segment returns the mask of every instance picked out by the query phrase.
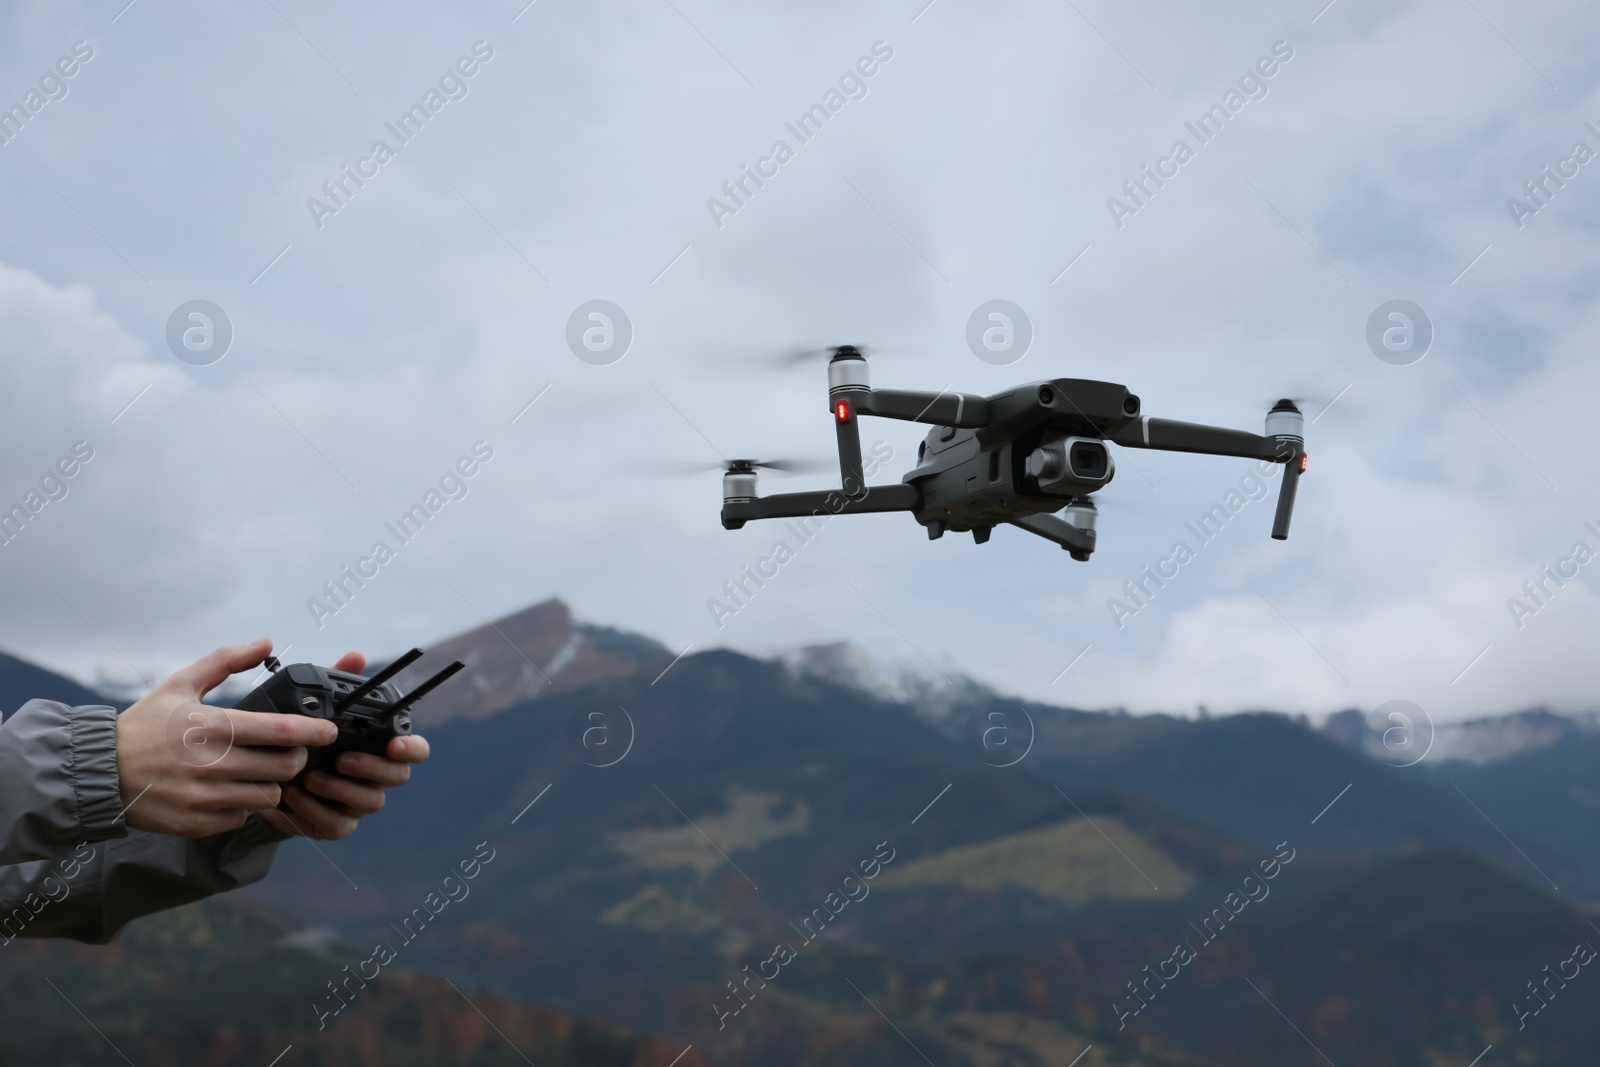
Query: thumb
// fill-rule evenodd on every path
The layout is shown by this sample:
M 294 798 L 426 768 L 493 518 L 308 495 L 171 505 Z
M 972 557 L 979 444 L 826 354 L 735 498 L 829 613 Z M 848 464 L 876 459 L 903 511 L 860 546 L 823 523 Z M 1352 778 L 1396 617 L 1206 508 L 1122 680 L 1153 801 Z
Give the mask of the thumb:
M 222 647 L 175 673 L 165 683 L 179 693 L 198 700 L 236 673 L 254 668 L 262 663 L 272 649 L 271 639 L 263 638 L 247 644 Z

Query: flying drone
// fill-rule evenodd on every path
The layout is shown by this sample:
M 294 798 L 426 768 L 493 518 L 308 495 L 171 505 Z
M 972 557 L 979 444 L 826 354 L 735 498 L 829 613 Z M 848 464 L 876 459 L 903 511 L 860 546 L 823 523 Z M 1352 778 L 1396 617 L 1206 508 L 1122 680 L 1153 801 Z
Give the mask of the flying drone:
M 1009 523 L 1061 545 L 1075 560 L 1087 561 L 1095 548 L 1097 508 L 1092 495 L 1112 481 L 1116 468 L 1107 441 L 1126 447 L 1252 458 L 1285 465 L 1272 530 L 1273 539 L 1287 539 L 1299 476 L 1307 469 L 1302 412 L 1290 399 L 1281 399 L 1267 412 L 1264 436 L 1227 428 L 1143 416 L 1139 398 L 1122 385 L 1094 380 L 1061 378 L 1032 383 L 987 397 L 959 393 L 872 389 L 865 358 L 855 346 L 836 347 L 828 366 L 830 408 L 835 422 L 842 485 L 840 489 L 758 496 L 757 468 L 782 466 L 751 460 L 729 460 L 723 474 L 722 526 L 733 531 L 756 519 L 907 511 L 936 539 L 948 531 L 971 532 L 976 543 L 986 543 L 995 525 Z M 858 419 L 866 415 L 930 424 L 933 428 L 918 448 L 916 466 L 897 484 L 865 485 Z

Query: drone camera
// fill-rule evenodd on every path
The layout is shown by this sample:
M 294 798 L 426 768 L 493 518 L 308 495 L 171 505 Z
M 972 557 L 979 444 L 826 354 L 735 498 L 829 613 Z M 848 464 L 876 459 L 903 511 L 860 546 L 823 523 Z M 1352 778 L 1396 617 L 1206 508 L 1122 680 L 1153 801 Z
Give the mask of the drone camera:
M 1108 451 L 1101 442 L 1076 442 L 1071 445 L 1069 451 L 1069 467 L 1074 475 L 1090 478 L 1099 478 L 1104 476 L 1111 461 Z
M 1108 483 L 1114 475 L 1114 462 L 1104 441 L 1092 438 L 1069 437 L 1044 443 L 1029 455 L 1025 464 L 1026 473 L 1038 481 L 1040 489 L 1048 493 L 1072 496 L 1083 496 L 1098 490 Z

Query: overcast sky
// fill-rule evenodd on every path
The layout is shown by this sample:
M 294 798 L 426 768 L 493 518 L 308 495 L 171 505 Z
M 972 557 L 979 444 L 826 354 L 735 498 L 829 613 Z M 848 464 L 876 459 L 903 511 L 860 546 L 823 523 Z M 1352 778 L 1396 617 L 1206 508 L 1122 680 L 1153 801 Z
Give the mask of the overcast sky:
M 1600 566 L 1572 556 L 1577 541 L 1600 553 L 1595 354 L 1599 162 L 1579 162 L 1575 141 L 1600 152 L 1594 5 L 1501 0 L 984 4 L 955 0 L 758 6 L 702 0 L 328 7 L 303 0 L 51 2 L 11 3 L 0 17 L 0 107 L 19 103 L 0 156 L 0 508 L 20 504 L 80 441 L 93 450 L 0 552 L 0 648 L 88 680 L 154 678 L 220 644 L 269 634 L 295 658 L 328 663 L 348 647 L 386 656 L 555 595 L 587 620 L 644 632 L 670 645 L 767 651 L 844 637 L 886 661 L 966 673 L 1006 690 L 1072 706 L 1323 712 L 1404 697 L 1443 720 L 1529 707 L 1595 707 Z M 872 345 L 875 385 L 995 393 L 1024 381 L 1074 376 L 1126 383 L 1153 414 L 1255 430 L 1277 396 L 1305 398 L 1310 459 L 1290 541 L 1270 540 L 1272 499 L 1247 502 L 1209 544 L 1185 527 L 1251 475 L 1245 461 L 1121 450 L 1089 564 L 1017 528 L 932 542 L 906 514 L 836 519 L 719 628 L 707 601 L 787 534 L 776 522 L 722 531 L 718 475 L 670 476 L 660 466 L 747 455 L 833 458 L 823 365 L 776 366 L 777 352 L 846 342 Z M 1020 361 L 996 367 L 968 349 L 967 319 L 991 298 L 1021 306 L 1034 334 Z M 600 298 L 626 311 L 632 344 L 609 366 L 580 361 L 566 341 L 573 311 Z M 1379 360 L 1366 336 L 1375 309 L 1412 300 L 1432 321 L 1432 346 L 1409 366 Z M 172 351 L 168 321 L 193 299 L 220 306 L 234 334 L 225 356 Z M 409 544 L 385 530 L 482 441 L 491 451 Z M 1119 626 L 1108 602 L 1182 540 L 1195 557 Z M 317 619 L 307 602 L 383 539 L 394 553 L 347 603 Z M 879 480 L 898 481 L 923 434 L 908 424 L 866 420 L 862 437 L 895 452 Z M 1231 101 L 1228 124 L 1204 144 L 1184 125 Z M 1523 189 L 1547 165 L 1577 172 L 1536 202 Z M 832 102 L 827 124 L 804 143 L 785 124 Z M 1121 189 L 1149 166 L 1171 175 L 1133 201 Z M 722 190 L 748 166 L 772 175 L 733 201 Z M 1561 565 L 1572 577 L 1529 600 L 1522 585 Z M 827 474 L 762 480 L 766 491 L 827 486 Z M 389 129 L 416 103 L 429 115 L 420 132 Z

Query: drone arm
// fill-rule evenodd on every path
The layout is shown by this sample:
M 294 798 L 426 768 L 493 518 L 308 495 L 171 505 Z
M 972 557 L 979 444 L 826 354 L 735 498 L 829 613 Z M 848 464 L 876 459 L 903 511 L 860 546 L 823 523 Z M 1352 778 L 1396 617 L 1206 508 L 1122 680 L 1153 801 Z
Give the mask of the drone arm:
M 830 404 L 835 418 L 842 485 L 847 487 L 864 485 L 858 417 L 868 415 L 936 425 L 974 428 L 988 425 L 990 405 L 985 398 L 966 394 L 944 392 L 934 393 L 894 390 L 871 390 L 866 383 L 863 360 L 846 361 L 840 386 L 830 389 Z
M 1287 462 L 1286 456 L 1276 439 L 1238 430 L 1159 418 L 1141 418 L 1133 421 L 1110 435 L 1110 440 L 1126 447 L 1222 455 Z
M 1299 410 L 1289 401 L 1281 401 L 1268 415 L 1266 436 L 1231 429 L 1157 418 L 1138 418 L 1109 436 L 1113 442 L 1129 447 L 1235 456 L 1285 464 L 1273 525 L 1272 538 L 1280 540 L 1287 539 L 1299 478 L 1306 467 L 1306 455 L 1301 427 L 1303 421 Z
M 897 390 L 855 390 L 854 409 L 859 413 L 914 422 L 962 428 L 980 428 L 988 424 L 990 417 L 988 400 L 980 396 L 942 391 L 937 393 Z
M 1012 524 L 1059 544 L 1070 552 L 1075 560 L 1086 561 L 1094 550 L 1096 542 L 1096 533 L 1091 529 L 1082 529 L 1054 515 L 1046 514 L 1036 514 L 1010 520 Z
M 856 482 L 858 488 L 853 492 L 842 489 L 778 494 L 768 496 L 725 500 L 722 512 L 723 526 L 735 530 L 751 519 L 809 517 L 826 518 L 839 514 L 914 511 L 920 505 L 920 493 L 916 487 L 903 483 L 874 486 L 862 486 Z

